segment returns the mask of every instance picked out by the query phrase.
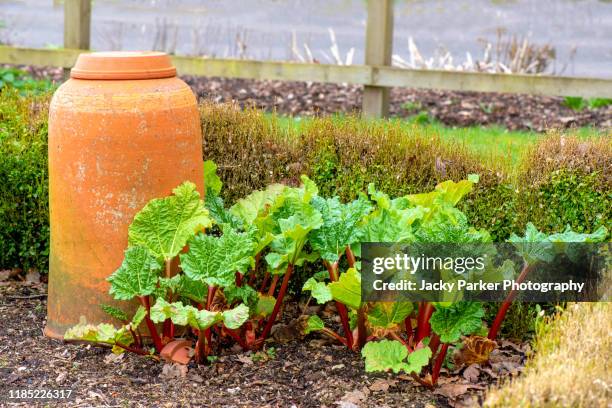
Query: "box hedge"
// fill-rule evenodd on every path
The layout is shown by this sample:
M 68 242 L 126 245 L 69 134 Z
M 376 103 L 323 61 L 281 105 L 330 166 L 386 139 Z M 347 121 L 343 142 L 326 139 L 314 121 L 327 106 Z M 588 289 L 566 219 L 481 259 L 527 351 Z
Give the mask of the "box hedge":
M 232 105 L 222 105 L 203 102 L 201 106 L 201 119 L 204 138 L 204 157 L 216 161 L 225 186 L 224 195 L 228 203 L 272 182 L 297 183 L 300 174 L 305 173 L 315 180 L 325 196 L 335 194 L 351 200 L 371 182 L 393 195 L 429 190 L 442 180 L 464 178 L 471 173 L 481 174 L 478 188 L 461 205 L 475 226 L 488 229 L 496 240 L 505 240 L 511 233 L 522 231 L 528 220 L 547 231 L 560 230 L 567 224 L 579 231 L 590 231 L 602 225 L 612 228 L 612 145 L 605 139 L 587 141 L 552 135 L 536 145 L 526 156 L 519 169 L 511 174 L 485 165 L 462 146 L 449 144 L 430 134 L 422 134 L 418 127 L 408 129 L 396 122 L 361 120 L 355 117 L 326 117 L 309 120 L 298 126 L 289 125 L 275 117 L 253 109 L 241 110 Z M 23 97 L 6 89 L 0 95 L 0 269 L 20 267 L 46 270 L 49 244 L 47 166 L 47 112 L 49 96 Z

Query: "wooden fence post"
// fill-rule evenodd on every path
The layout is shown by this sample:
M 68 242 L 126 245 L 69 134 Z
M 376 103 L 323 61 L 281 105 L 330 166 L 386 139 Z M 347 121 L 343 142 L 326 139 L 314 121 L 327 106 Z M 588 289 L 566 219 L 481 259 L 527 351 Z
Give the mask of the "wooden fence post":
M 365 53 L 365 64 L 369 66 L 374 66 L 391 65 L 393 36 L 393 6 L 394 0 L 367 0 L 367 19 Z M 362 111 L 364 116 L 372 118 L 385 117 L 388 115 L 389 105 L 389 88 L 374 86 L 364 86 Z
M 90 46 L 91 16 L 91 0 L 64 0 L 64 48 L 89 50 Z M 69 69 L 64 69 L 64 78 L 69 77 Z

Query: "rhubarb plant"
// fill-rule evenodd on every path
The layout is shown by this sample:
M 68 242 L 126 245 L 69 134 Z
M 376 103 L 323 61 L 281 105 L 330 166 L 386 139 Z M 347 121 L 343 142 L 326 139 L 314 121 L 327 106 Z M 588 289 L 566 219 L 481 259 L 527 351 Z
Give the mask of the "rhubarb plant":
M 433 192 L 391 199 L 387 194 L 375 189 L 374 184 L 368 187 L 369 200 L 363 197 L 345 206 L 352 209 L 361 209 L 351 221 L 338 227 L 340 216 L 325 217 L 325 206 L 319 204 L 323 217 L 323 225 L 313 234 L 312 245 L 321 252 L 324 263 L 330 271 L 331 283 L 326 283 L 313 277 L 306 282 L 303 289 L 320 303 L 335 301 L 343 328 L 343 333 L 339 333 L 324 325 L 320 318 L 312 316 L 308 319 L 305 332 L 319 331 L 337 339 L 351 349 L 361 352 L 366 361 L 366 371 L 404 371 L 431 387 L 436 381 L 449 344 L 458 342 L 462 335 L 469 335 L 481 329 L 484 311 L 479 303 L 436 304 L 421 302 L 415 305 L 411 302 L 363 302 L 358 258 L 353 250 L 357 242 L 395 242 L 408 243 L 431 242 L 487 242 L 491 239 L 486 232 L 473 229 L 468 225 L 466 216 L 454 207 L 458 201 L 472 189 L 472 185 L 478 181 L 475 176 L 457 183 L 450 181 L 439 184 Z M 339 273 L 338 261 L 344 251 L 349 269 Z M 354 239 L 337 239 L 336 228 Z M 342 206 L 333 199 L 327 202 L 335 204 L 335 209 Z M 342 242 L 344 247 L 339 247 L 338 242 Z M 426 376 L 419 376 L 425 370 Z M 442 349 L 437 350 L 442 341 Z M 321 243 L 330 243 L 325 247 Z
M 293 272 L 307 262 L 320 264 L 324 270 L 307 279 L 302 291 L 319 304 L 334 303 L 340 319 L 340 328 L 327 325 L 318 315 L 306 316 L 303 334 L 319 332 L 335 339 L 352 351 L 360 352 L 365 360 L 366 371 L 404 372 L 428 387 L 435 385 L 449 349 L 456 346 L 468 336 L 483 332 L 484 309 L 480 303 L 448 299 L 444 302 L 365 302 L 361 292 L 360 251 L 362 242 L 392 242 L 419 245 L 442 243 L 486 244 L 491 242 L 488 232 L 472 228 L 465 214 L 455 207 L 479 179 L 473 175 L 459 182 L 445 181 L 430 192 L 393 198 L 371 185 L 352 202 L 343 203 L 337 197 L 325 198 L 318 195 L 318 187 L 305 175 L 299 188 L 274 183 L 241 199 L 227 209 L 221 196 L 223 185 L 213 162 L 207 161 L 204 168 L 206 192 L 204 201 L 193 183 L 186 182 L 174 189 L 172 195 L 152 200 L 135 217 L 128 230 L 128 244 L 122 263 L 109 278 L 111 296 L 116 300 L 140 304 L 131 320 L 123 310 L 110 306 L 102 306 L 109 315 L 122 323 L 118 328 L 108 323 L 92 325 L 84 321 L 66 332 L 66 339 L 95 342 L 111 347 L 115 353 L 129 351 L 148 356 L 163 355 L 164 348 L 177 339 L 187 339 L 194 346 L 196 361 L 203 362 L 223 344 L 234 342 L 244 350 L 261 349 L 279 317 Z M 557 255 L 573 256 L 571 242 L 602 242 L 609 233 L 603 227 L 591 234 L 578 234 L 569 229 L 559 234 L 546 235 L 529 223 L 523 237 L 514 235 L 509 239 L 525 262 L 518 281 L 524 280 L 531 268 L 539 262 L 549 262 Z M 515 293 L 510 291 L 488 333 L 488 337 L 494 340 Z M 514 264 L 508 260 L 501 266 L 486 271 L 500 276 L 513 271 Z
M 187 182 L 174 189 L 172 195 L 150 201 L 135 217 L 128 230 L 128 244 L 122 264 L 109 278 L 111 295 L 118 301 L 140 301 L 137 318 L 128 323 L 122 310 L 109 306 L 103 306 L 108 313 L 126 324 L 118 329 L 106 323 L 94 327 L 83 322 L 66 333 L 66 339 L 91 341 L 112 346 L 115 351 L 126 350 L 144 354 L 152 353 L 146 343 L 147 337 L 139 334 L 138 325 L 144 320 L 155 353 L 162 353 L 165 347 L 179 337 L 195 339 L 195 358 L 202 363 L 223 339 L 236 341 L 244 350 L 261 348 L 279 314 L 293 270 L 309 260 L 317 259 L 319 254 L 305 250 L 310 234 L 322 225 L 321 213 L 310 203 L 318 193 L 315 184 L 304 176 L 302 187 L 294 188 L 277 184 L 251 194 L 227 209 L 220 197 L 222 185 L 213 162 L 205 162 L 206 204 L 201 198 L 194 184 Z

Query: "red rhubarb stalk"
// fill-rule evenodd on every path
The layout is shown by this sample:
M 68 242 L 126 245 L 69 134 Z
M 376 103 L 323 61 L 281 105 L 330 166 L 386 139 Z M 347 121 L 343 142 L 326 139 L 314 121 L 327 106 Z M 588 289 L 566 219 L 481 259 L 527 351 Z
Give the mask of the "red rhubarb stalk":
M 350 328 L 348 315 L 348 311 L 345 305 L 339 302 L 336 302 L 336 308 L 340 316 L 341 322 L 346 339 L 346 343 L 349 348 L 352 349 L 354 340 Z M 338 269 L 338 263 L 330 264 L 327 260 L 324 263 L 329 272 L 330 280 L 333 282 L 338 280 L 337 267 Z
M 513 288 L 509 293 L 506 298 L 503 302 L 499 309 L 495 319 L 489 331 L 488 336 L 489 339 L 494 340 L 497 336 L 498 333 L 506 314 L 514 299 L 517 293 Z M 516 281 L 517 285 L 518 284 L 522 283 L 528 275 L 530 268 L 526 262 L 519 276 Z
M 248 285 L 252 286 L 255 282 L 256 276 L 256 271 L 257 271 L 261 255 L 261 253 L 258 253 L 255 257 L 255 263 L 249 274 L 249 278 Z
M 260 342 L 257 344 L 262 344 L 269 334 L 278 314 L 287 290 L 289 280 L 293 272 L 293 265 L 289 263 L 280 288 L 279 293 L 274 306 L 272 313 L 269 318 L 260 337 Z
M 347 259 L 348 264 L 350 268 L 354 268 L 355 267 L 356 259 L 350 247 L 351 246 L 347 246 L 345 251 Z
M 272 282 L 267 294 L 269 295 L 267 296 L 273 296 L 274 294 L 275 289 L 279 279 L 279 275 L 274 275 Z
M 367 335 L 365 322 L 366 322 L 365 310 L 362 305 L 357 311 L 357 341 L 355 345 L 358 352 L 365 344 Z
M 156 328 L 154 323 L 150 320 L 150 301 L 149 296 L 140 296 L 139 299 L 141 303 L 146 310 L 145 321 L 149 331 L 155 347 L 156 351 L 159 353 L 163 347 L 163 345 Z
M 245 351 L 249 350 L 249 346 L 247 344 L 244 339 L 242 339 L 238 333 L 235 330 L 229 329 L 226 327 L 224 327 L 224 331 L 242 347 L 243 351 Z
M 431 328 L 429 320 L 435 309 L 433 305 L 427 302 L 421 302 L 418 313 L 417 326 L 417 331 L 415 341 L 416 345 L 417 344 L 426 337 L 431 334 Z
M 435 334 L 433 334 L 429 343 L 429 348 L 431 349 L 432 353 L 432 355 L 435 355 L 440 344 L 440 339 L 439 335 Z
M 267 285 L 270 275 L 271 274 L 267 271 L 266 271 L 263 279 L 262 284 L 259 291 L 261 293 L 263 293 Z
M 432 373 L 432 385 L 435 385 L 439 376 L 440 371 L 442 367 L 444 360 L 448 350 L 449 344 L 447 343 L 443 343 L 440 352 L 436 358 Z

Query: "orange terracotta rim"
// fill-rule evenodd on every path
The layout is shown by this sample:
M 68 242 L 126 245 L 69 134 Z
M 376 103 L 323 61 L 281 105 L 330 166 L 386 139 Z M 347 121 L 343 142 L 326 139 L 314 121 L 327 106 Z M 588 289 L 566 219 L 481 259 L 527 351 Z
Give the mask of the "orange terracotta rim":
M 162 52 L 146 51 L 140 51 L 134 52 L 122 51 L 120 52 L 97 52 L 80 54 L 75 65 L 71 70 L 71 78 L 79 79 L 102 80 L 123 80 L 154 79 L 167 78 L 176 76 L 176 69 L 173 65 L 168 55 Z

